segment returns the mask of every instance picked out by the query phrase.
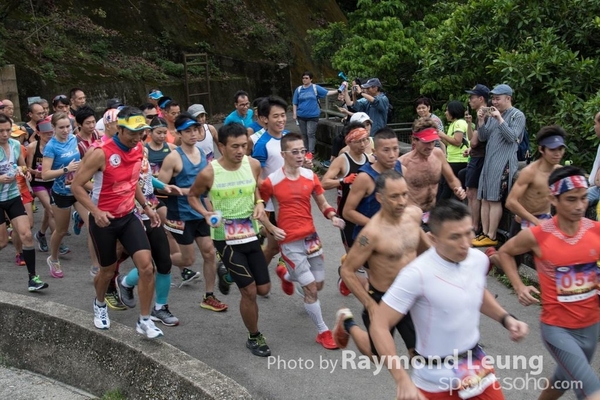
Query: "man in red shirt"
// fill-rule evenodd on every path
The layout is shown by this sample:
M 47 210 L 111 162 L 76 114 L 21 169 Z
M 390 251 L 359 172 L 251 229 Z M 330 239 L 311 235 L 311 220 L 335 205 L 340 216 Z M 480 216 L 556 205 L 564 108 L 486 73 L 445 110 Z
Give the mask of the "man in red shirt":
M 331 332 L 323 320 L 320 304 L 316 293 L 323 288 L 325 275 L 322 245 L 312 219 L 310 202 L 312 196 L 324 216 L 332 221 L 335 227 L 343 229 L 345 224 L 342 218 L 336 215 L 335 209 L 328 204 L 323 194 L 324 190 L 317 176 L 312 170 L 302 167 L 307 150 L 304 146 L 302 136 L 296 133 L 289 133 L 281 139 L 281 152 L 284 159 L 284 167 L 270 174 L 260 186 L 261 197 L 267 203 L 271 197 L 276 199 L 279 206 L 276 228 L 265 216 L 261 221 L 279 243 L 281 253 L 287 267 L 279 265 L 275 271 L 282 281 L 283 292 L 291 296 L 295 290 L 292 281 L 298 282 L 302 287 L 304 295 L 304 307 L 318 329 L 317 342 L 327 349 L 338 349 Z
M 584 218 L 588 204 L 587 193 L 588 182 L 583 171 L 577 167 L 566 166 L 552 171 L 548 179 L 551 195 L 551 201 L 556 210 L 556 216 L 533 227 L 526 228 L 502 246 L 498 254 L 499 263 L 512 283 L 521 304 L 526 306 L 540 302 L 532 294 L 540 294 L 534 286 L 525 286 L 519 276 L 514 257 L 532 250 L 540 283 L 542 304 L 541 323 L 541 332 L 543 343 L 557 363 L 557 367 L 550 381 L 550 385 L 541 393 L 540 400 L 558 399 L 567 389 L 572 388 L 579 399 L 600 400 L 600 379 L 590 364 L 595 351 L 600 330 L 600 303 L 598 295 L 598 270 L 597 263 L 600 258 L 600 223 Z

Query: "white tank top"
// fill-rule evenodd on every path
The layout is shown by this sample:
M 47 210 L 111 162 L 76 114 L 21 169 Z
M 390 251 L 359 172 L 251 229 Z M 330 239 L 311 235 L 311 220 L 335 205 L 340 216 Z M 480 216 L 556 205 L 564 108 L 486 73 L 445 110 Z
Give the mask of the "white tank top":
M 196 142 L 196 147 L 203 151 L 206 156 L 209 163 L 214 159 L 214 143 L 212 134 L 209 128 L 208 124 L 202 124 L 202 128 L 204 131 L 204 138 L 200 141 Z

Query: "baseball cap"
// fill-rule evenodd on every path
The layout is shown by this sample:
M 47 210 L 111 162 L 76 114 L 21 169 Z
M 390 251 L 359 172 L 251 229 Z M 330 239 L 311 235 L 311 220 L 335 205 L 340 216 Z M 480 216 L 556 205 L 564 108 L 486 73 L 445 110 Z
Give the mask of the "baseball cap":
M 163 95 L 161 91 L 157 89 L 156 89 L 149 91 L 148 97 L 154 100 L 159 100 Z
M 368 115 L 369 114 L 367 114 L 363 112 L 357 112 L 352 115 L 350 119 L 350 122 L 358 122 L 363 123 L 366 121 L 372 122 L 372 121 Z
M 374 78 L 370 79 L 364 84 L 360 86 L 364 89 L 366 89 L 372 87 L 377 87 L 381 88 L 382 86 L 380 80 L 377 78 Z
M 118 118 L 118 126 L 123 127 L 132 131 L 142 131 L 140 130 L 151 129 L 146 123 L 146 119 L 144 115 L 133 115 L 128 118 Z
M 190 114 L 195 118 L 196 118 L 201 114 L 207 114 L 203 105 L 201 104 L 194 104 L 190 106 L 187 111 Z
M 22 136 L 20 135 L 26 134 L 26 131 L 19 128 L 16 128 L 11 130 L 11 137 L 12 137 L 16 138 Z
M 123 104 L 120 99 L 116 98 L 113 98 L 108 100 L 106 106 L 107 110 L 110 109 L 115 109 L 121 106 L 123 106 Z
M 172 100 L 173 99 L 167 96 L 161 96 L 158 100 L 158 104 L 159 108 L 164 109 Z
M 509 85 L 505 84 L 501 84 L 494 87 L 494 88 L 490 93 L 494 95 L 506 95 L 511 96 L 513 95 L 513 91 L 511 87 Z
M 53 132 L 54 130 L 51 121 L 51 116 L 48 116 L 42 120 L 37 123 L 37 130 L 40 132 Z
M 201 125 L 196 121 L 192 119 L 188 118 L 180 122 L 180 123 L 178 126 L 176 123 L 175 127 L 177 131 L 182 131 L 189 128 L 190 127 L 195 125 L 197 126 Z
M 421 142 L 428 143 L 438 140 L 439 140 L 439 136 L 436 129 L 434 128 L 428 128 L 421 131 L 413 133 L 413 136 L 421 141 Z
M 118 109 L 111 108 L 106 111 L 103 116 L 104 124 L 106 125 L 112 122 L 114 122 L 118 120 L 117 116 L 119 111 Z
M 476 84 L 471 90 L 466 90 L 466 93 L 475 95 L 480 96 L 482 96 L 487 99 L 489 97 L 490 91 L 488 87 L 484 85 L 480 84 Z
M 564 137 L 558 135 L 554 135 L 545 138 L 541 140 L 538 144 L 540 146 L 544 146 L 550 149 L 555 149 L 562 146 L 565 147 Z

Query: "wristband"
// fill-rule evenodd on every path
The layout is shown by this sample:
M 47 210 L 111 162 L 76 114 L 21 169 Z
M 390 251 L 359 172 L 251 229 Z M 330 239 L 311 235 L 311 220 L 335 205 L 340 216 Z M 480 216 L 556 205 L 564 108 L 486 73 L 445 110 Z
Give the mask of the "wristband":
M 329 219 L 328 215 L 329 215 L 330 212 L 333 212 L 335 214 L 336 211 L 335 210 L 333 207 L 329 207 L 323 211 L 323 216 L 324 214 L 325 218 Z
M 500 320 L 500 324 L 505 328 L 506 328 L 505 323 L 506 320 L 509 316 L 512 317 L 516 320 L 518 320 L 515 316 L 509 313 L 505 313 Z
M 148 207 L 152 208 L 152 204 L 150 202 L 146 202 L 143 206 L 142 208 L 145 209 L 147 207 Z
M 259 205 L 257 204 L 263 203 L 264 205 L 265 201 L 262 199 L 258 199 L 257 201 L 256 199 L 255 205 Z

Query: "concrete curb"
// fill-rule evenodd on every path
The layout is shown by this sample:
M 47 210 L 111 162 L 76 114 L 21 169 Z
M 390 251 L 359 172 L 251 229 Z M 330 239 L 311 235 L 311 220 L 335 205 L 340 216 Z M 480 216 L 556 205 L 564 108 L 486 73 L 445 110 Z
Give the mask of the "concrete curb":
M 94 328 L 92 322 L 91 302 L 89 312 L 27 296 L 0 291 L 0 357 L 5 364 L 35 372 L 99 396 L 116 389 L 128 398 L 143 399 L 252 399 L 247 390 L 233 380 L 163 341 L 150 341 L 137 334 L 133 329 L 113 322 L 109 331 L 102 331 Z

